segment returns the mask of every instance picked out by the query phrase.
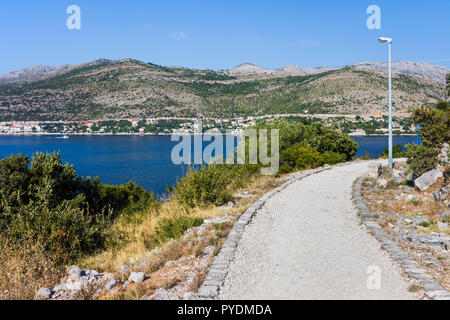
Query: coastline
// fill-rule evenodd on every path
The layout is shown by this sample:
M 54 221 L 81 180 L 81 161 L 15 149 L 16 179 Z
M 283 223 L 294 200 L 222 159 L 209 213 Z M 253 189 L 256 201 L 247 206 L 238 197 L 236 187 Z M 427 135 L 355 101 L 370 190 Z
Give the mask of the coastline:
M 34 133 L 31 132 L 27 133 L 0 133 L 0 136 L 60 136 L 64 135 L 69 136 L 159 136 L 182 135 L 186 135 L 199 134 L 197 133 L 184 133 L 186 132 L 178 133 L 45 133 L 39 132 L 41 133 Z M 367 137 L 388 136 L 388 134 L 361 134 L 355 135 L 347 134 L 351 137 Z M 393 134 L 393 136 L 416 136 L 416 134 L 406 133 L 404 134 Z

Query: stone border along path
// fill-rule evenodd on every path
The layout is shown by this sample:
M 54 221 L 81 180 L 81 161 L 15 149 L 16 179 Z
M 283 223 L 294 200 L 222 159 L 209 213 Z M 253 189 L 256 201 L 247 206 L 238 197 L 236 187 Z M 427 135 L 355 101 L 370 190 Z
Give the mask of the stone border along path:
M 219 294 L 220 289 L 223 285 L 228 272 L 228 268 L 234 256 L 235 250 L 244 232 L 246 225 L 248 225 L 255 213 L 263 207 L 267 200 L 293 183 L 309 176 L 331 169 L 331 166 L 327 166 L 319 168 L 295 173 L 289 175 L 285 183 L 273 189 L 265 194 L 255 202 L 242 214 L 231 230 L 219 253 L 216 257 L 203 283 L 198 290 L 198 295 L 200 299 L 215 299 Z
M 363 223 L 371 234 L 379 241 L 381 245 L 409 276 L 415 279 L 424 289 L 424 293 L 428 298 L 436 300 L 450 300 L 450 293 L 441 286 L 433 277 L 426 273 L 426 270 L 422 268 L 406 253 L 392 240 L 391 236 L 387 234 L 377 222 L 375 217 L 369 210 L 362 197 L 361 190 L 364 177 L 360 177 L 356 181 L 353 187 L 353 200 L 358 212 L 358 215 Z

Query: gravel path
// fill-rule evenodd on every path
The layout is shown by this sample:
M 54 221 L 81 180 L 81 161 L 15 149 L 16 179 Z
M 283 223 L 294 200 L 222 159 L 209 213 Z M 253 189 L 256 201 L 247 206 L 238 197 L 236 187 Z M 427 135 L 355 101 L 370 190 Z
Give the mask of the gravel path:
M 231 265 L 219 298 L 224 299 L 415 299 L 415 295 L 408 292 L 409 281 L 401 276 L 399 267 L 361 225 L 352 204 L 351 193 L 353 181 L 364 173 L 371 162 L 360 162 L 331 169 L 296 182 L 267 201 L 263 208 L 257 212 L 251 223 L 247 226 L 235 253 L 235 258 Z M 367 282 L 369 275 L 367 271 L 370 266 L 378 266 L 381 273 L 381 289 L 368 289 Z

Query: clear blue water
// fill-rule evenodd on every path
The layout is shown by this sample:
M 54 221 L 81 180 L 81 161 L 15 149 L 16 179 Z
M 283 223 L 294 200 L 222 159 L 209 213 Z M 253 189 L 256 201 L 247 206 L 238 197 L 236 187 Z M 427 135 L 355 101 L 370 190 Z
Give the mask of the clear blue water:
M 359 147 L 357 151 L 355 156 L 357 157 L 365 155 L 366 151 L 371 157 L 371 158 L 375 158 L 379 156 L 384 150 L 388 145 L 388 136 L 362 136 L 360 137 L 352 137 L 352 139 L 358 143 Z M 416 136 L 393 136 L 393 145 L 401 144 L 404 148 L 406 144 L 414 144 L 418 141 Z
M 188 168 L 182 166 L 174 165 L 171 160 L 171 153 L 173 146 L 178 142 L 172 142 L 169 136 L 72 136 L 68 139 L 61 139 L 56 136 L 0 136 L 0 158 L 19 153 L 32 155 L 35 151 L 50 152 L 59 151 L 62 159 L 74 165 L 78 175 L 83 177 L 92 176 L 98 176 L 102 182 L 110 184 L 123 184 L 129 181 L 133 181 L 150 191 L 160 194 L 164 193 L 166 185 L 174 185 L 179 177 L 183 176 Z M 354 137 L 354 140 L 360 144 L 356 156 L 364 155 L 366 151 L 373 157 L 379 156 L 387 145 L 387 137 L 373 136 L 375 137 Z M 414 143 L 417 138 L 410 136 L 399 136 L 394 138 L 394 144 L 400 144 Z

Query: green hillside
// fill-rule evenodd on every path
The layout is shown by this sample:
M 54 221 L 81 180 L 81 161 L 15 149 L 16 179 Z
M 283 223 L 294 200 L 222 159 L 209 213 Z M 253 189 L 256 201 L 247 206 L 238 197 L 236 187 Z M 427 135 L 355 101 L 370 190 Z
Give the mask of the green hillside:
M 375 71 L 346 68 L 309 76 L 239 75 L 223 72 L 159 66 L 130 59 L 116 61 L 101 60 L 71 68 L 53 76 L 33 82 L 4 85 L 0 85 L 0 121 L 19 120 L 75 120 L 145 118 L 164 116 L 193 117 L 206 116 L 230 117 L 235 116 L 288 113 L 340 113 L 369 114 L 374 110 L 384 110 L 387 102 L 387 74 Z M 399 111 L 444 99 L 446 95 L 445 85 L 434 81 L 405 75 L 395 75 L 393 81 L 394 99 L 394 110 Z

